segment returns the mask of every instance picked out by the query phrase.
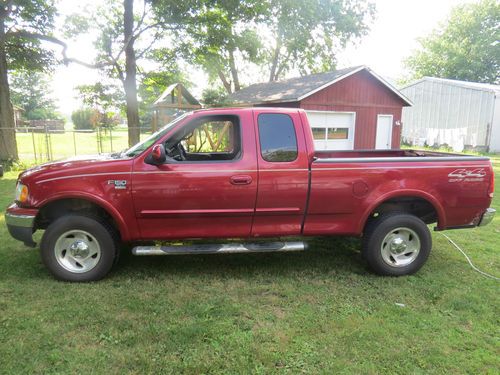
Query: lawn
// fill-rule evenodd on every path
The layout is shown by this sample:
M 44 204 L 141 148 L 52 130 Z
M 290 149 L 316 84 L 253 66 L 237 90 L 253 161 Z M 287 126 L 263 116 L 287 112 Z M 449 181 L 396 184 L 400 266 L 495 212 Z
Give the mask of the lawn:
M 55 160 L 80 155 L 98 154 L 100 150 L 103 153 L 115 152 L 128 148 L 128 134 L 126 128 L 121 127 L 113 129 L 111 134 L 102 132 L 100 138 L 97 132 L 77 132 L 70 130 L 63 133 L 52 133 L 48 136 L 44 133 L 24 133 L 20 132 L 16 134 L 17 145 L 20 159 L 29 162 L 38 162 L 45 161 L 50 159 Z M 150 132 L 144 132 L 140 134 L 141 141 L 150 135 Z
M 499 282 L 474 272 L 459 253 L 438 233 L 433 233 L 434 247 L 427 265 L 414 276 L 397 278 L 379 277 L 370 273 L 359 260 L 359 239 L 312 239 L 310 252 L 283 254 L 218 255 L 136 258 L 126 253 L 113 273 L 101 282 L 89 284 L 73 284 L 55 281 L 42 266 L 37 250 L 27 248 L 7 235 L 2 212 L 0 220 L 0 368 L 2 373 L 173 373 L 267 374 L 272 373 L 455 373 L 498 373 L 500 368 L 499 316 Z M 465 249 L 479 269 L 499 276 L 500 216 L 487 227 L 446 233 Z M 5 207 L 13 196 L 16 173 L 10 172 L 0 180 L 0 206 Z M 500 192 L 498 183 L 493 207 L 500 210 Z M 494 159 L 497 179 L 500 183 L 500 156 Z

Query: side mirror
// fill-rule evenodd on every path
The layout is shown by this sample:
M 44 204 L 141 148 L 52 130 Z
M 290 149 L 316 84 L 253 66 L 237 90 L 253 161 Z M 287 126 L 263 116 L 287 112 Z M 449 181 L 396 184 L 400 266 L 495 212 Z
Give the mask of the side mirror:
M 153 147 L 152 151 L 147 157 L 145 160 L 146 163 L 154 165 L 159 165 L 164 163 L 167 159 L 166 152 L 164 147 L 163 144 L 158 144 Z

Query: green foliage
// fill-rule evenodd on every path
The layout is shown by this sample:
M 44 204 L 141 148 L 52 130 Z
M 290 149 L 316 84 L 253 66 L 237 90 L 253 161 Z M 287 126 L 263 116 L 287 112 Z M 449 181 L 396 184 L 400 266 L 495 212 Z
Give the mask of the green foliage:
M 483 0 L 477 3 L 459 6 L 454 9 L 446 23 L 426 37 L 420 40 L 421 48 L 406 60 L 406 64 L 412 73 L 411 78 L 416 79 L 426 76 L 430 76 L 469 81 L 500 84 L 500 3 L 495 0 Z
M 186 1 L 181 4 L 168 0 L 158 0 L 153 2 L 153 8 L 157 17 L 165 24 L 174 25 L 180 52 L 187 61 L 203 68 L 209 75 L 211 81 L 219 79 L 228 93 L 241 88 L 239 72 L 251 65 L 262 68 L 268 67 L 270 80 L 277 80 L 292 69 L 296 69 L 303 73 L 314 72 L 332 69 L 335 65 L 335 52 L 350 41 L 355 40 L 368 32 L 367 21 L 374 15 L 374 5 L 365 0 L 340 1 L 336 0 L 277 0 L 259 1 L 255 0 L 237 1 L 230 0 Z
M 84 105 L 93 109 L 93 114 L 91 117 L 91 122 L 93 127 L 101 126 L 100 127 L 110 128 L 115 126 L 120 123 L 121 120 L 119 114 L 120 108 L 124 108 L 124 100 L 122 91 L 117 86 L 110 84 L 105 84 L 101 82 L 89 85 L 81 85 L 76 88 Z
M 368 23 L 375 14 L 375 7 L 372 2 L 361 0 L 346 1 L 332 0 L 277 0 L 269 2 L 269 17 L 266 17 L 266 25 L 272 34 L 272 41 L 266 47 L 266 60 L 270 70 L 270 80 L 276 80 L 292 69 L 297 69 L 303 74 L 315 73 L 335 69 L 336 61 L 336 53 L 350 42 L 357 40 L 368 32 Z
M 9 70 L 19 70 L 23 69 L 40 71 L 52 69 L 53 65 L 56 61 L 53 51 L 46 48 L 38 38 L 32 38 L 21 34 L 20 31 L 24 33 L 50 35 L 55 25 L 55 17 L 57 13 L 56 4 L 56 0 L 13 0 L 11 11 L 3 19 L 6 32 L 6 45 L 7 61 Z M 2 7 L 5 7 L 6 1 L 2 1 Z
M 211 80 L 220 78 L 228 91 L 239 88 L 239 79 L 236 65 L 238 57 L 250 63 L 258 63 L 260 59 L 261 41 L 258 35 L 256 21 L 262 17 L 267 6 L 264 2 L 256 0 L 235 1 L 231 0 L 218 0 L 216 1 L 187 1 L 181 6 L 171 1 L 154 1 L 153 8 L 157 17 L 165 24 L 176 25 L 177 42 L 181 53 L 187 61 L 201 67 L 208 73 Z
M 103 112 L 105 112 L 111 109 L 124 109 L 124 96 L 121 90 L 116 85 L 97 82 L 98 83 L 77 86 L 76 88 L 78 95 L 86 106 L 97 109 Z
M 231 105 L 231 101 L 229 100 L 227 91 L 221 87 L 215 88 L 209 88 L 205 89 L 202 93 L 202 97 L 201 101 L 205 107 L 226 107 Z
M 58 119 L 62 117 L 57 112 L 54 100 L 51 96 L 51 90 L 49 80 L 50 77 L 46 74 L 38 71 L 21 70 L 10 72 L 11 100 L 13 104 L 23 109 L 22 115 L 26 120 Z
M 93 118 L 95 115 L 95 110 L 88 108 L 83 108 L 72 112 L 71 118 L 74 125 L 74 129 L 79 130 L 88 130 L 93 129 Z

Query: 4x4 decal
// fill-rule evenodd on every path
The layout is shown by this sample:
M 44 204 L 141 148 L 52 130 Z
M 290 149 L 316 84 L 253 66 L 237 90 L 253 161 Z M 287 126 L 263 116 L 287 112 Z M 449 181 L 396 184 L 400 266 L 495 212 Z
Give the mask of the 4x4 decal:
M 471 169 L 459 168 L 448 174 L 449 182 L 466 181 L 483 181 L 487 174 L 484 168 Z

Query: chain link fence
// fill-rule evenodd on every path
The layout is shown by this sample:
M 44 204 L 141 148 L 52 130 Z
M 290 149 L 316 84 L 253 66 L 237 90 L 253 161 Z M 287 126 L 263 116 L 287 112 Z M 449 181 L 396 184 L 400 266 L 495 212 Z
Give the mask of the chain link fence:
M 62 159 L 75 156 L 110 153 L 124 150 L 128 148 L 128 128 L 124 126 L 117 127 L 113 129 L 105 128 L 97 128 L 94 130 L 77 130 L 55 129 L 46 126 L 44 127 L 19 127 L 15 129 L 19 159 L 24 162 L 33 162 L 37 163 Z M 142 140 L 151 134 L 151 129 L 140 128 L 140 139 Z M 6 130 L 9 128 L 1 128 Z

